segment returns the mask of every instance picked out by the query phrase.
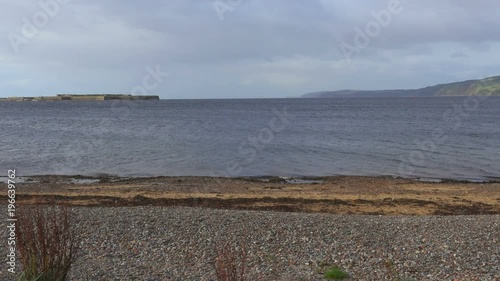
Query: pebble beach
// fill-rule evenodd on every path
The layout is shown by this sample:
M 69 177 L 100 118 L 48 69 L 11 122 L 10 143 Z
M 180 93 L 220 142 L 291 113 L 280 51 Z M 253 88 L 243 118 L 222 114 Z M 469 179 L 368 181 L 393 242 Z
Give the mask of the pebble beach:
M 500 215 L 454 216 L 377 216 L 293 213 L 266 211 L 227 210 L 181 207 L 140 206 L 136 207 L 73 207 L 74 222 L 80 245 L 79 256 L 70 273 L 70 280 L 215 280 L 214 261 L 217 247 L 227 242 L 238 247 L 244 245 L 247 255 L 247 271 L 250 280 L 324 280 L 324 271 L 331 266 L 338 266 L 349 274 L 349 280 L 500 280 Z M 13 280 L 6 271 L 1 271 L 2 280 Z M 5 231 L 5 221 L 0 228 Z

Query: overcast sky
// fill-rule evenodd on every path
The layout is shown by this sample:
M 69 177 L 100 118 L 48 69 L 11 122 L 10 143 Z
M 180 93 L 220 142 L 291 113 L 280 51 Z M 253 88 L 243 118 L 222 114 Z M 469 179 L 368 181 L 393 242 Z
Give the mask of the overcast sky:
M 166 98 L 228 98 L 293 97 L 309 92 L 325 90 L 415 88 L 447 82 L 481 78 L 500 74 L 500 5 L 497 0 L 421 0 L 415 1 L 401 0 L 399 5 L 386 0 L 218 0 L 153 0 L 149 1 L 129 0 L 59 0 L 62 4 L 48 0 L 0 0 L 0 64 L 0 96 L 33 96 L 69 93 L 138 93 L 141 87 L 149 88 L 148 92 Z M 161 73 L 157 76 L 159 84 L 148 73 L 158 68 Z M 39 3 L 53 3 L 44 8 Z

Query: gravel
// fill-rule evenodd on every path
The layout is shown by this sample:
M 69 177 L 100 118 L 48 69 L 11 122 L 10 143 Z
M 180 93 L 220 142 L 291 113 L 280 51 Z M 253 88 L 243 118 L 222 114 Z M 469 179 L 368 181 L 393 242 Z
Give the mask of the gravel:
M 78 258 L 70 273 L 71 280 L 216 280 L 213 262 L 217 247 L 227 241 L 237 246 L 244 244 L 248 255 L 247 261 L 250 280 L 323 280 L 324 271 L 330 266 L 338 266 L 350 275 L 349 280 L 500 280 L 500 215 L 470 216 L 368 216 L 225 210 L 179 207 L 138 207 L 96 208 L 74 207 L 75 224 L 81 247 Z M 16 280 L 7 273 L 5 264 L 0 271 L 0 280 Z M 6 222 L 1 222 L 2 236 L 6 237 Z

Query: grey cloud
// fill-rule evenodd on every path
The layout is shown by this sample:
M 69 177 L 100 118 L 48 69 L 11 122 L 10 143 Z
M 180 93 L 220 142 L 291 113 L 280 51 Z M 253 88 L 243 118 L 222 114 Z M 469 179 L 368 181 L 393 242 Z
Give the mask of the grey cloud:
M 160 65 L 171 72 L 173 78 L 158 89 L 165 97 L 189 98 L 224 97 L 283 97 L 321 89 L 360 88 L 386 88 L 424 86 L 436 82 L 461 78 L 467 73 L 498 72 L 489 57 L 498 56 L 500 21 L 496 14 L 496 0 L 476 1 L 413 1 L 401 0 L 404 9 L 399 15 L 393 15 L 391 22 L 348 65 L 339 49 L 339 42 L 352 43 L 355 27 L 363 28 L 372 19 L 371 12 L 386 8 L 387 1 L 318 0 L 314 1 L 288 0 L 243 0 L 241 5 L 226 13 L 224 21 L 220 21 L 210 1 L 181 0 L 163 1 L 73 0 L 61 10 L 37 36 L 21 47 L 20 54 L 14 54 L 6 36 L 8 32 L 20 32 L 23 17 L 31 17 L 39 8 L 36 1 L 0 0 L 0 34 L 5 34 L 0 43 L 0 63 L 12 71 L 0 70 L 0 84 L 4 90 L 0 96 L 23 93 L 39 89 L 42 94 L 64 91 L 106 90 L 125 91 L 139 81 L 148 65 Z

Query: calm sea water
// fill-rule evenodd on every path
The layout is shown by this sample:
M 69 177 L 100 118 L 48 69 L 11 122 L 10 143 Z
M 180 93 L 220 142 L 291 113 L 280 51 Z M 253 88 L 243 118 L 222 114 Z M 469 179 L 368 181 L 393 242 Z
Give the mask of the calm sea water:
M 179 175 L 212 176 L 266 176 L 389 175 L 409 177 L 484 180 L 500 178 L 500 98 L 491 97 L 484 100 L 458 97 L 452 98 L 326 99 L 208 100 L 176 100 L 121 102 L 0 102 L 0 119 L 1 135 L 0 166 L 6 174 L 7 169 L 16 168 L 19 175 L 62 174 L 141 176 Z

